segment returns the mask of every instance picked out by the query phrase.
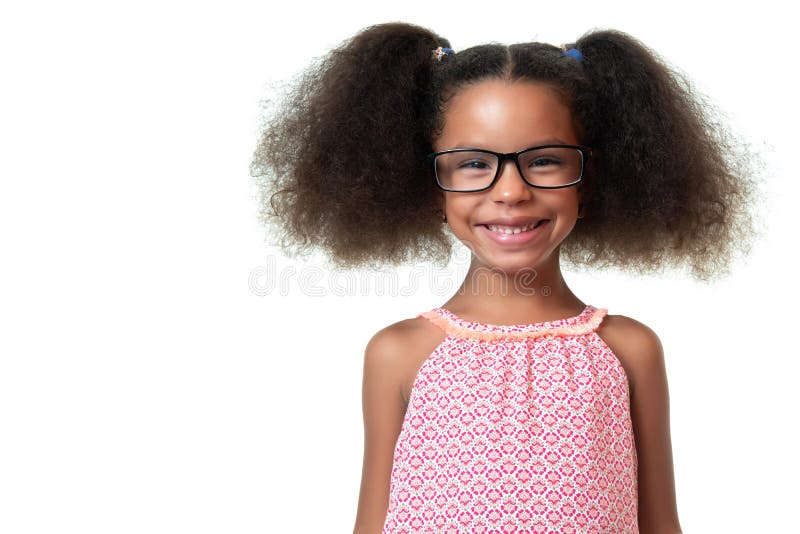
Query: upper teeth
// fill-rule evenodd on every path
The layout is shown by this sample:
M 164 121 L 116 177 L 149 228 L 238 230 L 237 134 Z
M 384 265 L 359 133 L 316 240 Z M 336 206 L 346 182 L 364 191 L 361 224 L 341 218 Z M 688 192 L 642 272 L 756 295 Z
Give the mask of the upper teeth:
M 509 226 L 500 226 L 491 224 L 487 224 L 487 226 L 491 231 L 496 232 L 508 234 L 517 234 L 522 232 L 531 230 L 536 225 L 538 221 L 519 227 Z

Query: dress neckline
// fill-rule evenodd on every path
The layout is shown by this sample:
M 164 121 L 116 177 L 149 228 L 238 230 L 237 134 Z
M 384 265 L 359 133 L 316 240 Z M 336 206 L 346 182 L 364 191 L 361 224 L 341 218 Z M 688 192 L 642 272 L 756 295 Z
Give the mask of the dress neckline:
M 503 338 L 536 337 L 543 335 L 578 335 L 594 331 L 607 313 L 607 309 L 586 305 L 579 315 L 547 321 L 524 324 L 504 325 L 474 322 L 462 318 L 446 308 L 435 308 L 419 315 L 429 319 L 450 334 L 462 337 L 471 337 L 489 340 Z

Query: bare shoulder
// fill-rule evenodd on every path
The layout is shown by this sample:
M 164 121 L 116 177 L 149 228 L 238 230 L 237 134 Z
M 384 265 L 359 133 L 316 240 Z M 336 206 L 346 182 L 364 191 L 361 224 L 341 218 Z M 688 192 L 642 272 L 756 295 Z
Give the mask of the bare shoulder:
M 421 317 L 417 317 L 396 322 L 383 328 L 373 335 L 367 345 L 366 352 L 368 356 L 374 359 L 378 359 L 387 364 L 399 364 L 408 359 L 409 352 L 424 342 L 426 337 L 430 337 L 438 329 L 427 320 Z
M 642 532 L 681 532 L 677 511 L 671 445 L 669 414 L 669 392 L 662 344 L 656 333 L 648 326 L 632 318 L 620 315 L 611 315 L 605 317 L 596 332 L 619 359 L 627 374 L 631 398 L 631 421 L 635 437 L 638 471 L 638 511 L 639 525 Z
M 390 373 L 397 379 L 397 386 L 404 401 L 407 402 L 414 379 L 419 368 L 444 337 L 444 332 L 428 320 L 422 317 L 416 317 L 396 322 L 378 331 L 369 341 L 365 353 L 365 364 L 382 368 L 383 372 Z
M 426 359 L 428 347 L 439 343 L 443 333 L 425 318 L 415 318 L 401 321 L 385 327 L 372 336 L 367 345 L 364 356 L 363 403 L 364 435 L 364 457 L 359 502 L 354 532 L 380 532 L 385 519 L 388 504 L 394 448 L 401 429 L 408 402 L 408 396 L 417 368 Z
M 664 366 L 664 358 L 663 347 L 657 334 L 647 325 L 632 318 L 622 315 L 607 315 L 597 329 L 597 333 L 614 353 L 617 357 L 625 370 L 632 390 L 649 375 L 653 373 L 661 373 Z

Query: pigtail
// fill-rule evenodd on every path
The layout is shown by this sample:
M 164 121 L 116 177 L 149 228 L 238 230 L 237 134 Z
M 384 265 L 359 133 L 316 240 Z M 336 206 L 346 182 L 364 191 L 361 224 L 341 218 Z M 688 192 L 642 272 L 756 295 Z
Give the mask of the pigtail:
M 432 104 L 433 49 L 450 46 L 448 41 L 423 28 L 409 24 L 393 23 L 368 27 L 318 61 L 304 72 L 265 128 L 251 166 L 251 174 L 259 179 L 262 220 L 278 230 L 284 250 L 298 254 L 321 248 L 337 266 L 348 267 L 419 260 L 447 260 L 451 244 L 441 229 L 435 188 L 425 171 L 424 160 L 431 147 L 425 128 Z
M 752 232 L 752 222 L 746 209 L 753 187 L 745 153 L 735 151 L 726 130 L 711 118 L 709 105 L 694 91 L 686 78 L 666 65 L 657 55 L 631 36 L 618 31 L 593 31 L 572 44 L 584 56 L 577 68 L 583 69 L 591 90 L 575 95 L 575 107 L 586 131 L 586 142 L 596 148 L 593 195 L 586 206 L 586 215 L 565 244 L 563 252 L 574 263 L 624 265 L 642 273 L 656 271 L 671 265 L 687 264 L 697 280 L 706 280 L 716 273 L 726 272 L 735 249 L 747 252 Z M 634 229 L 639 229 L 640 237 L 631 239 Z

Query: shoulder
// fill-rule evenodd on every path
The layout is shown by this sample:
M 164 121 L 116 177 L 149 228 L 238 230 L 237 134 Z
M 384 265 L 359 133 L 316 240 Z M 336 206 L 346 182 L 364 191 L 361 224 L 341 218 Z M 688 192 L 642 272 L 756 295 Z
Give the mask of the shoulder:
M 398 387 L 402 398 L 407 401 L 410 392 L 410 388 L 417 371 L 427 357 L 442 340 L 444 336 L 443 331 L 431 323 L 428 319 L 421 317 L 416 317 L 399 321 L 383 328 L 374 334 L 367 344 L 365 351 L 365 372 L 369 369 L 374 373 L 392 378 L 393 383 Z
M 596 332 L 616 355 L 626 372 L 632 392 L 640 385 L 651 380 L 654 375 L 662 375 L 664 367 L 664 355 L 662 343 L 656 332 L 647 325 L 632 318 L 622 315 L 607 315 L 598 327 Z
M 681 532 L 677 514 L 670 434 L 669 393 L 662 345 L 656 333 L 648 326 L 630 317 L 615 315 L 606 317 L 596 331 L 616 355 L 625 369 L 628 379 L 630 395 L 630 414 L 637 454 L 637 467 L 639 506 L 639 524 L 643 532 Z
M 415 343 L 422 326 L 422 322 L 412 319 L 398 322 L 383 328 L 373 335 L 367 344 L 365 352 L 362 398 L 364 429 L 364 455 L 362 471 L 362 479 L 355 530 L 359 532 L 365 531 L 378 532 L 386 516 L 394 451 L 407 408 L 407 402 L 404 395 L 405 378 Z
M 367 344 L 366 353 L 374 359 L 379 359 L 388 362 L 401 358 L 403 354 L 407 352 L 408 347 L 425 334 L 429 327 L 429 321 L 421 317 L 398 321 L 381 329 L 372 336 Z

